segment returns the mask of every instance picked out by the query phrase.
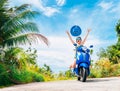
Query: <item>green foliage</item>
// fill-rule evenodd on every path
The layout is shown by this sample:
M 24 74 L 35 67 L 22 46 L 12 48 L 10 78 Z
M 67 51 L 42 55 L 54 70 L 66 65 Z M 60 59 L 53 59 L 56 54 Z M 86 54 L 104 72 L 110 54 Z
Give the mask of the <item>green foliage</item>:
M 111 66 L 111 69 L 110 76 L 120 76 L 120 62 L 119 64 L 115 64 Z
M 39 71 L 43 76 L 44 74 L 45 80 L 46 81 L 50 81 L 55 79 L 54 75 L 50 67 L 51 66 L 49 66 L 45 64 L 44 65 L 44 66 L 39 69 Z
M 57 75 L 57 80 L 63 80 L 74 79 L 75 78 L 75 74 L 71 71 L 73 70 L 68 70 L 64 72 L 62 72 L 60 71 Z
M 116 26 L 117 37 L 118 39 L 117 43 L 113 45 L 109 46 L 108 46 L 106 50 L 102 48 L 98 54 L 99 58 L 99 59 L 104 58 L 108 58 L 110 61 L 111 62 L 114 64 L 116 64 L 120 63 L 120 20 L 119 20 Z
M 41 69 L 37 66 L 36 61 L 36 56 L 37 58 L 36 52 L 38 51 L 34 50 L 33 51 L 30 47 L 26 52 L 24 49 L 16 47 L 17 48 L 10 48 L 6 50 L 4 50 L 5 54 L 3 58 L 4 58 L 3 61 L 0 62 L 0 84 L 1 86 L 13 84 L 19 84 L 24 83 L 35 82 L 44 81 L 45 79 L 43 75 L 39 73 L 39 69 Z
M 116 28 L 117 36 L 120 37 L 120 20 L 119 20 L 116 26 Z
M 36 54 L 36 50 L 32 51 L 27 50 L 26 52 L 24 49 L 18 47 L 14 48 L 16 47 L 12 48 L 10 48 L 3 51 L 5 52 L 4 59 L 2 60 L 5 60 L 1 62 L 5 62 L 3 63 L 8 64 L 12 66 L 13 65 L 21 69 L 22 68 L 27 67 L 25 66 L 30 66 L 32 63 L 32 65 L 36 65 L 36 59 L 37 55 Z
M 57 77 L 58 80 L 66 80 L 68 78 L 65 77 L 65 73 L 60 71 Z
M 32 82 L 32 77 L 30 72 L 25 69 L 22 69 L 20 70 L 13 67 L 11 67 L 10 78 L 11 79 L 13 83 L 25 83 Z
M 106 58 L 107 56 L 107 51 L 103 48 L 102 47 L 99 51 L 99 53 L 97 53 L 97 56 L 100 58 L 98 59 L 102 58 Z
M 38 81 L 36 82 L 44 81 L 44 80 L 43 76 L 39 73 L 34 71 L 30 71 L 26 69 L 22 69 L 20 70 L 13 67 L 12 66 L 10 74 L 10 78 L 13 82 L 14 83 L 25 83 L 34 82 Z
M 98 60 L 91 69 L 91 72 L 90 77 L 97 78 L 104 77 L 115 76 L 119 76 L 120 74 L 120 64 L 114 64 L 111 62 L 110 61 L 108 58 L 103 58 L 99 60 Z
M 119 51 L 117 47 L 119 46 L 115 45 L 111 45 L 113 46 L 108 46 L 106 50 L 102 48 L 101 49 L 99 53 L 98 52 L 99 59 L 104 58 L 109 58 L 110 61 L 115 64 L 120 63 L 120 49 Z
M 73 74 L 72 70 L 68 70 L 66 71 L 65 72 L 65 77 L 70 78 L 74 77 L 76 75 L 74 74 Z
M 39 71 L 43 76 L 44 74 L 45 81 L 49 81 L 58 80 L 63 80 L 74 79 L 75 75 L 76 74 L 73 74 L 72 70 L 68 70 L 64 72 L 62 72 L 60 71 L 59 73 L 55 74 L 53 73 L 50 67 L 51 66 L 49 66 L 45 64 L 44 65 L 44 66 L 40 68 L 39 67 Z
M 35 73 L 33 73 L 33 81 L 36 82 L 41 82 L 45 81 L 45 77 L 41 74 L 37 72 Z
M 91 72 L 89 77 L 94 78 L 101 78 L 102 77 L 101 70 L 97 70 L 99 69 L 95 70 L 97 69 L 91 69 Z
M 46 44 L 48 45 L 48 41 L 46 37 L 40 34 L 39 35 L 39 30 L 37 26 L 32 20 L 33 19 L 37 16 L 39 15 L 39 13 L 30 9 L 30 5 L 28 4 L 24 4 L 18 7 L 10 7 L 8 1 L 9 0 L 0 0 L 0 83 L 1 87 L 3 85 L 15 84 L 32 82 L 37 81 L 44 81 L 44 76 L 39 73 L 37 64 L 36 63 L 36 56 L 37 58 L 36 52 L 38 51 L 29 49 L 26 52 L 24 49 L 14 46 L 21 45 L 25 45 L 26 43 L 30 44 L 33 42 L 35 43 L 41 40 Z
M 5 67 L 7 66 L 1 63 L 0 64 L 0 86 L 5 86 L 11 84 L 11 81 L 9 79 L 9 70 Z
M 115 64 L 120 63 L 120 50 L 117 49 L 117 45 L 111 45 L 113 46 L 109 46 L 107 49 L 108 56 L 109 60 Z

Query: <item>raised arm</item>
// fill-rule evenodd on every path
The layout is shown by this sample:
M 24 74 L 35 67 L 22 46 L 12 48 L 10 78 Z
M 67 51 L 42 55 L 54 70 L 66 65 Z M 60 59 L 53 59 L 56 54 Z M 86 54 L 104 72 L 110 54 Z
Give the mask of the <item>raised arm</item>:
M 70 35 L 70 34 L 67 30 L 66 32 L 69 38 L 73 45 L 74 43 L 75 45 L 75 43 Z
M 92 30 L 90 28 L 89 30 L 88 28 L 87 33 L 85 37 L 82 42 L 83 45 L 85 43 L 90 31 Z

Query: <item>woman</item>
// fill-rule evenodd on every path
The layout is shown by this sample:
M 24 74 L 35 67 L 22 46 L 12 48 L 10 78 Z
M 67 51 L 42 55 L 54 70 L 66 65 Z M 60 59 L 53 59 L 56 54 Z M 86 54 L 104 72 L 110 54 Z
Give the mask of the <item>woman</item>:
M 84 39 L 83 38 L 83 41 L 81 37 L 77 37 L 76 40 L 76 42 L 73 41 L 72 37 L 71 37 L 69 32 L 67 30 L 66 32 L 71 42 L 75 47 L 76 45 L 76 49 L 78 46 L 83 46 L 85 43 L 90 31 L 92 30 L 90 28 L 89 30 L 88 28 L 87 33 Z M 76 66 L 76 56 L 75 54 L 75 59 L 73 63 L 73 64 L 70 65 L 70 68 L 75 68 Z

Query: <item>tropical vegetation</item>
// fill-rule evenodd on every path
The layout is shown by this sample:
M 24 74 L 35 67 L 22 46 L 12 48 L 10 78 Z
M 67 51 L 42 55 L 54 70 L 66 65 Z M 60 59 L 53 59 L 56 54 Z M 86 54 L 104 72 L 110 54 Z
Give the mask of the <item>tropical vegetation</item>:
M 39 30 L 36 24 L 35 22 L 34 24 L 34 18 L 39 15 L 39 13 L 35 11 L 31 10 L 31 6 L 28 4 L 24 4 L 20 6 L 14 7 L 10 7 L 8 1 L 9 0 L 0 0 L 0 86 L 8 85 L 12 84 L 16 84 L 32 82 L 37 81 L 44 81 L 44 78 L 42 74 L 40 72 L 39 74 L 39 69 L 36 63 L 36 56 L 37 58 L 36 52 L 38 51 L 34 50 L 31 50 L 31 48 L 24 50 L 24 49 L 19 47 L 19 45 L 23 45 L 27 44 L 38 43 L 40 39 L 41 40 L 47 45 L 48 45 L 48 41 L 46 37 L 39 33 Z
M 99 59 L 93 66 L 91 70 L 91 74 L 90 77 L 100 77 L 115 76 L 120 76 L 120 19 L 116 25 L 115 30 L 117 34 L 117 43 L 113 45 L 107 47 L 106 49 L 102 48 L 100 50 L 98 54 L 99 58 Z
M 39 15 L 39 13 L 35 11 L 31 10 L 31 6 L 28 4 L 24 4 L 20 6 L 14 7 L 10 7 L 8 1 L 9 0 L 0 0 L 0 87 L 3 86 L 18 84 L 33 82 L 47 81 L 56 80 L 61 80 L 74 79 L 75 75 L 71 70 L 68 70 L 64 72 L 59 72 L 58 74 L 54 74 L 49 66 L 45 64 L 44 65 L 43 67 L 39 67 L 37 64 L 36 60 L 37 56 L 37 50 L 35 49 L 29 48 L 25 50 L 25 49 L 19 47 L 19 45 L 23 45 L 27 44 L 31 45 L 33 42 L 38 44 L 39 40 L 41 40 L 47 45 L 48 45 L 48 41 L 46 37 L 39 33 L 39 30 L 37 26 L 34 22 L 34 18 Z M 91 77 L 103 77 L 116 76 L 120 76 L 120 21 L 118 21 L 118 22 L 115 29 L 117 33 L 117 39 L 118 39 L 116 44 L 109 46 L 105 49 L 102 48 L 98 54 L 99 58 L 99 60 L 94 63 L 94 61 L 92 61 L 90 78 Z M 91 54 L 93 51 L 92 49 Z

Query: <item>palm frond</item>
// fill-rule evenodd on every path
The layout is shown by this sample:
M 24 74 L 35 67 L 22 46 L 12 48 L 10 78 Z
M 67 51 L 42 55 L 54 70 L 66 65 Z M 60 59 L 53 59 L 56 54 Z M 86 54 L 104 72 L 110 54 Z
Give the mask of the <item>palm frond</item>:
M 10 30 L 20 25 L 24 24 L 24 22 L 23 21 L 16 18 L 12 19 L 9 19 L 11 20 L 6 21 L 5 25 L 4 23 L 3 25 L 0 29 L 0 30 L 5 31 L 9 30 L 10 28 Z
M 47 45 L 49 44 L 48 41 L 48 39 L 44 36 L 40 34 L 33 33 L 29 33 L 27 34 L 23 34 L 13 37 L 12 37 L 8 39 L 3 42 L 3 48 L 5 46 L 9 46 L 22 45 L 29 43 L 30 44 L 34 43 L 38 43 L 40 39 L 42 41 Z
M 39 31 L 35 23 L 31 22 L 28 22 L 32 20 L 31 19 L 35 18 L 35 16 L 39 15 L 39 13 L 35 11 L 29 10 L 29 5 L 27 4 L 22 5 L 18 7 L 13 7 L 9 8 L 5 6 L 8 4 L 7 0 L 0 0 L 0 45 L 4 47 L 4 46 L 8 45 L 6 46 L 12 46 L 22 44 L 31 43 L 36 42 L 36 43 L 40 41 L 38 40 L 41 40 L 46 44 L 48 45 L 48 41 L 47 38 L 40 34 L 37 34 Z M 28 33 L 28 32 L 32 32 L 32 33 Z M 34 31 L 36 33 L 33 33 Z
M 24 11 L 28 10 L 30 6 L 30 4 L 24 4 L 18 7 L 17 6 L 9 8 L 7 11 L 7 13 L 10 17 L 14 17 L 23 12 Z
M 37 38 L 36 42 L 39 42 L 39 40 L 43 41 L 46 45 L 49 45 L 49 43 L 47 38 L 41 34 L 35 33 L 29 33 L 28 35 L 28 39 L 29 37 L 31 41 L 34 42 L 36 37 L 36 40 Z
M 18 18 L 25 19 L 32 19 L 39 15 L 40 15 L 40 13 L 36 11 L 27 10 L 17 15 Z
M 12 37 L 14 34 L 14 36 L 18 34 L 30 32 L 39 32 L 39 30 L 36 24 L 32 22 L 26 22 L 28 23 L 21 24 L 18 26 L 14 26 L 14 25 L 6 29 L 6 30 L 3 35 L 4 36 L 6 36 L 5 39 Z
M 0 0 L 0 8 L 3 8 L 8 2 L 8 0 Z
M 20 13 L 26 10 L 30 7 L 30 4 L 24 4 L 18 7 L 15 7 L 15 11 L 13 12 Z
M 5 14 L 5 13 L 7 9 L 8 0 L 0 0 L 0 29 L 2 25 L 7 21 L 8 17 L 9 16 Z M 1 32 L 1 28 L 0 30 Z
M 0 30 L 1 32 L 1 28 L 6 22 L 7 20 L 8 22 L 9 17 L 3 13 L 0 12 Z
M 25 22 L 24 19 L 30 19 L 35 17 L 33 16 L 35 16 L 40 13 L 37 13 L 39 12 L 33 11 L 28 10 L 14 17 L 5 23 L 1 28 L 1 30 L 8 30 L 8 28 L 20 26 L 19 25 L 25 24 L 23 23 Z
M 26 35 L 19 35 L 21 36 L 12 37 L 8 39 L 3 41 L 2 45 L 3 47 L 8 46 L 10 47 L 11 46 L 19 45 L 19 43 L 23 44 L 27 43 L 24 41 L 30 42 L 27 37 Z

